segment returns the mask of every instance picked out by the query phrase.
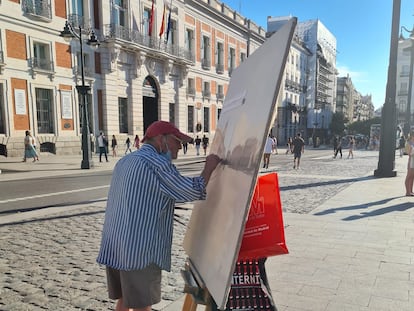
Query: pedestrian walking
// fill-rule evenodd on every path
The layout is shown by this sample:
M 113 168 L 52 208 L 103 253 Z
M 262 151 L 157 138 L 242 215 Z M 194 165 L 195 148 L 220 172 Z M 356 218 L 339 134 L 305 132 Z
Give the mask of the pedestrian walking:
M 263 168 L 267 169 L 269 165 L 270 160 L 270 156 L 272 152 L 272 147 L 274 142 L 270 134 L 269 134 L 266 140 L 264 149 L 263 158 Z
M 292 146 L 293 144 L 294 163 L 293 168 L 299 169 L 301 156 L 304 152 L 304 148 L 305 144 L 304 140 L 302 138 L 300 133 L 297 133 L 296 137 L 293 139 Z
M 140 139 L 138 135 L 136 135 L 134 139 L 134 147 L 138 150 L 140 147 Z
M 340 158 L 342 158 L 342 139 L 343 138 L 339 137 L 337 139 L 336 149 L 333 157 L 335 159 L 337 157 L 338 153 L 340 154 Z
M 334 158 L 337 150 L 338 141 L 338 137 L 336 136 L 334 136 L 333 143 L 333 154 L 334 154 L 333 156 Z
M 205 156 L 207 152 L 207 148 L 209 144 L 209 139 L 210 138 L 206 137 L 206 135 L 203 135 L 202 141 L 202 145 L 204 153 Z
M 289 152 L 292 153 L 292 141 L 293 143 L 292 137 L 289 137 L 287 143 L 287 149 L 285 154 L 287 155 Z
M 406 196 L 414 196 L 413 188 L 414 178 L 414 132 L 410 132 L 409 136 L 408 145 L 408 155 L 407 172 L 405 180 L 405 186 Z
M 31 136 L 31 132 L 28 130 L 25 131 L 24 146 L 25 148 L 24 153 L 23 162 L 26 162 L 28 158 L 33 158 L 33 162 L 36 162 L 37 158 L 38 158 L 37 153 L 33 146 L 33 137 Z
M 102 162 L 102 154 L 104 154 L 107 163 L 108 161 L 109 163 L 107 155 L 107 151 L 108 141 L 103 132 L 100 132 L 100 134 L 98 137 L 99 156 L 99 162 Z
M 355 147 L 355 140 L 353 136 L 350 136 L 349 141 L 349 146 L 348 157 L 347 157 L 349 160 L 350 156 L 353 160 L 353 151 Z
M 131 142 L 129 137 L 128 136 L 125 143 L 126 147 L 125 154 L 126 156 L 128 149 L 130 153 L 132 152 L 131 147 Z
M 271 136 L 272 140 L 273 140 L 272 147 L 272 154 L 278 154 L 277 145 L 277 138 L 273 136 Z
M 403 133 L 402 133 L 399 139 L 399 149 L 400 157 L 403 157 L 405 150 L 406 140 Z
M 39 153 L 37 149 L 37 140 L 35 136 L 34 135 L 30 135 L 32 136 L 32 141 L 33 147 L 36 153 L 36 160 L 39 161 Z
M 200 151 L 201 141 L 202 141 L 197 134 L 195 141 L 194 139 L 196 150 L 196 155 L 198 156 L 200 155 Z
M 188 142 L 184 141 L 183 140 L 182 146 L 183 144 L 183 153 L 186 154 L 188 149 Z
M 114 134 L 112 137 L 111 143 L 112 153 L 113 157 L 117 157 L 117 140 Z
M 206 162 L 200 176 L 196 177 L 190 177 L 181 175 L 171 160 L 176 158 L 183 141 L 189 142 L 191 138 L 178 130 L 173 124 L 163 121 L 157 121 L 149 126 L 142 141 L 144 143 L 138 151 L 131 153 L 119 160 L 114 169 L 108 196 L 99 254 L 97 258 L 97 262 L 106 266 L 109 299 L 117 299 L 116 310 L 151 310 L 151 306 L 161 301 L 161 270 L 171 271 L 171 253 L 173 233 L 174 209 L 176 202 L 186 202 L 205 199 L 206 195 L 206 187 L 212 173 L 221 160 L 217 155 L 211 154 L 206 157 Z

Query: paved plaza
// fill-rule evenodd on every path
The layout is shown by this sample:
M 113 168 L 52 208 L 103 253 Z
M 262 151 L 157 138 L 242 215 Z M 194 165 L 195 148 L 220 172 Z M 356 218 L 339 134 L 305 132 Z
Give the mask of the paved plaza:
M 407 157 L 396 157 L 397 178 L 373 178 L 373 172 L 378 163 L 378 152 L 368 151 L 355 151 L 355 159 L 334 159 L 329 155 L 318 159 L 312 158 L 312 153 L 306 150 L 300 170 L 293 170 L 290 164 L 275 164 L 266 171 L 278 171 L 284 215 L 286 239 L 290 254 L 269 258 L 266 267 L 273 297 L 279 310 L 414 310 L 414 198 L 404 196 L 404 181 Z M 99 245 L 105 206 L 105 201 L 90 204 L 69 206 L 0 216 L 0 310 L 113 310 L 114 303 L 107 298 L 104 268 L 95 263 Z M 171 311 L 182 310 L 184 283 L 179 271 L 184 267 L 185 255 L 181 246 L 186 224 L 191 214 L 191 205 L 181 205 L 177 210 L 173 250 L 172 273 L 163 273 L 163 301 L 153 309 Z M 58 166 L 79 166 L 78 159 L 63 156 L 56 164 L 55 174 L 59 173 Z M 0 163 L 0 169 L 17 170 L 20 163 L 11 164 Z M 111 170 L 115 161 L 99 165 L 96 169 Z M 16 174 L 0 174 L 0 180 L 14 179 Z M 43 174 L 40 170 L 31 172 L 32 176 Z M 279 154 L 271 157 L 285 157 L 282 149 Z

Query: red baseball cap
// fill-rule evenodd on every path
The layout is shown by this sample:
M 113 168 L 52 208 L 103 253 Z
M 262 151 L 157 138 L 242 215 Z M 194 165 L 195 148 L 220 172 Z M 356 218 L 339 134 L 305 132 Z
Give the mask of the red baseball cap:
M 179 131 L 172 123 L 165 121 L 156 121 L 150 125 L 147 129 L 142 141 L 143 142 L 147 139 L 155 137 L 161 135 L 173 135 L 177 137 L 179 139 L 184 142 L 188 142 L 193 141 L 191 137 Z

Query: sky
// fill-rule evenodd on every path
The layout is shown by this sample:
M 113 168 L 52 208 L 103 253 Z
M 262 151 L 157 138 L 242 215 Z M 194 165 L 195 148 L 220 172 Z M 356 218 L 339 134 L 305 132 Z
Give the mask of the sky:
M 363 95 L 372 95 L 372 99 L 375 109 L 380 108 L 385 100 L 386 89 L 390 51 L 390 46 L 393 0 L 349 0 L 345 1 L 337 0 L 220 0 L 223 2 L 260 26 L 267 30 L 267 17 L 286 16 L 291 15 L 297 17 L 299 22 L 315 19 L 319 19 L 337 39 L 337 53 L 336 66 L 339 72 L 339 76 L 345 76 L 349 74 L 356 89 Z M 414 0 L 401 0 L 400 25 L 412 30 L 414 23 Z M 408 37 L 409 33 L 403 32 L 404 37 Z

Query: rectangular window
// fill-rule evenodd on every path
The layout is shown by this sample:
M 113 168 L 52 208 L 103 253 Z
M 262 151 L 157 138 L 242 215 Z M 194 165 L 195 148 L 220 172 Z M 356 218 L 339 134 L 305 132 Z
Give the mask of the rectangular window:
M 3 83 L 0 83 L 0 134 L 4 134 L 6 133 L 5 118 L 5 109 L 4 94 L 4 90 Z
M 24 13 L 44 17 L 50 19 L 51 19 L 52 16 L 51 11 L 51 7 L 50 0 L 23 0 L 22 2 L 22 6 Z
M 208 82 L 204 82 L 203 85 L 203 97 L 210 98 L 211 94 L 210 87 L 210 83 Z
M 218 85 L 217 88 L 217 98 L 222 100 L 224 97 L 223 85 Z
M 210 69 L 211 58 L 210 55 L 210 38 L 206 36 L 202 36 L 201 45 L 201 54 L 202 60 L 201 58 L 202 64 L 202 68 L 205 69 Z
M 151 13 L 151 9 L 146 9 L 148 8 L 144 9 L 143 24 L 143 34 L 146 35 L 144 36 L 149 35 L 149 24 Z
M 246 58 L 246 54 L 242 52 L 240 55 L 240 58 L 241 62 L 244 62 Z
M 118 98 L 119 114 L 119 132 L 122 133 L 128 133 L 128 102 L 127 98 Z
M 175 103 L 169 103 L 169 122 L 173 124 L 175 124 Z
M 194 38 L 194 33 L 192 29 L 186 29 L 185 44 L 185 48 L 186 46 L 187 51 L 192 52 L 194 51 L 194 42 L 193 44 Z
M 231 73 L 235 67 L 235 50 L 234 48 L 230 48 L 229 51 L 228 65 L 228 69 L 229 73 Z
M 85 27 L 84 19 L 85 21 L 84 14 L 84 7 L 83 0 L 72 0 L 72 14 L 70 17 L 70 21 L 75 28 L 80 27 L 78 26 L 84 27 Z
M 217 119 L 219 120 L 221 113 L 222 109 L 220 108 L 218 108 L 217 115 Z
M 38 133 L 44 134 L 45 133 L 54 133 L 54 117 L 53 91 L 49 89 L 36 88 L 35 91 L 36 101 L 37 123 L 37 127 Z
M 192 78 L 188 78 L 187 83 L 187 94 L 193 96 L 195 96 L 196 91 L 195 90 L 195 86 L 194 79 Z
M 52 64 L 50 54 L 50 46 L 47 44 L 37 42 L 33 42 L 33 56 L 32 64 L 33 68 L 43 70 L 48 70 L 48 71 L 52 70 Z
M 177 22 L 173 20 L 171 20 L 171 25 L 168 34 L 168 39 L 167 44 L 171 45 L 175 45 L 177 44 L 176 31 L 177 26 Z M 167 32 L 168 28 L 168 21 L 166 21 L 166 27 L 165 31 Z M 167 37 L 167 34 L 166 35 Z
M 190 105 L 188 106 L 187 121 L 188 125 L 187 128 L 187 132 L 192 133 L 194 133 L 194 106 Z
M 204 127 L 203 131 L 206 133 L 208 133 L 210 128 L 210 108 L 206 107 L 204 107 Z
M 125 27 L 127 26 L 126 15 L 127 17 L 126 2 L 125 0 L 124 0 L 114 0 L 113 11 L 113 24 Z

